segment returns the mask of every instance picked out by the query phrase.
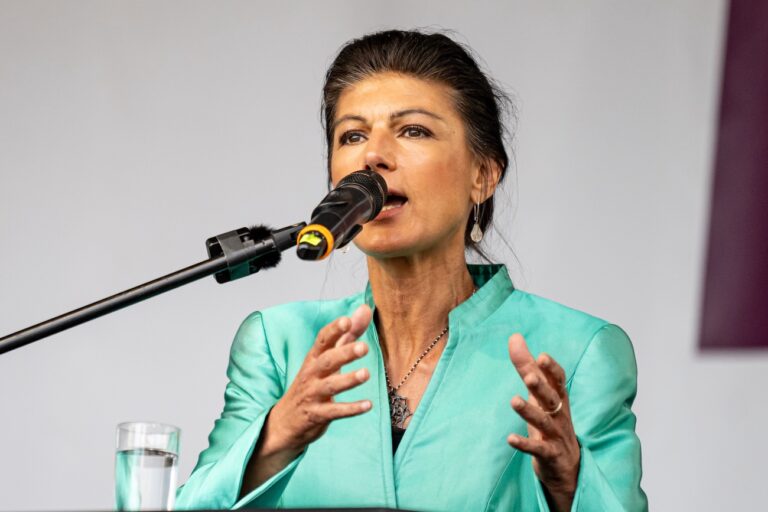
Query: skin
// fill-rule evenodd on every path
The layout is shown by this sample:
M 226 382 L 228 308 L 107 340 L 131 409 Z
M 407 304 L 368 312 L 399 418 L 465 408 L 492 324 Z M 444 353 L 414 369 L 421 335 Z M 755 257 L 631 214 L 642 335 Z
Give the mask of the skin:
M 472 153 L 467 143 L 465 127 L 454 106 L 450 90 L 444 85 L 394 73 L 375 74 L 345 89 L 338 101 L 331 152 L 331 173 L 334 184 L 353 171 L 368 167 L 382 174 L 390 190 L 408 198 L 404 205 L 366 224 L 354 242 L 366 255 L 371 288 L 377 308 L 376 323 L 391 383 L 397 385 L 423 351 L 447 324 L 448 313 L 474 293 L 474 285 L 466 267 L 464 252 L 464 230 L 473 205 L 490 197 L 497 183 L 500 169 L 493 163 Z M 260 440 L 247 467 L 241 494 L 245 495 L 287 465 L 313 441 L 320 437 L 332 420 L 364 413 L 372 408 L 369 400 L 345 404 L 334 401 L 334 395 L 363 383 L 370 377 L 367 370 L 341 375 L 342 366 L 367 354 L 367 345 L 355 341 L 373 320 L 370 309 L 363 305 L 349 318 L 339 318 L 321 330 L 295 381 L 270 412 Z M 554 510 L 570 510 L 578 477 L 579 447 L 572 424 L 563 370 L 547 353 L 534 358 L 520 333 L 509 337 L 510 360 L 528 388 L 528 398 L 515 396 L 510 404 L 528 424 L 528 438 L 512 434 L 506 439 L 510 446 L 532 455 L 533 467 Z M 407 398 L 411 411 L 415 411 L 442 352 L 444 337 L 421 362 L 398 392 Z M 545 412 L 554 410 L 562 400 L 561 410 L 551 416 Z

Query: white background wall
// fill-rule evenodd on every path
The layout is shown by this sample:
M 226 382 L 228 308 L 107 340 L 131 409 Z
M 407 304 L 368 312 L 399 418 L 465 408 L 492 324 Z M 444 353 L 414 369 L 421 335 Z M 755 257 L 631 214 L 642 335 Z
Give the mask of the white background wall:
M 497 242 L 497 258 L 510 264 L 518 286 L 619 323 L 633 336 L 639 363 L 638 430 L 643 442 L 644 484 L 654 510 L 751 509 L 768 499 L 765 390 L 768 359 L 765 352 L 700 354 L 696 344 L 710 179 L 726 6 L 723 1 L 581 2 L 191 2 L 1 1 L 0 17 L 0 335 L 8 333 L 205 258 L 205 238 L 250 223 L 285 225 L 304 219 L 325 192 L 319 97 L 324 72 L 337 48 L 348 39 L 379 28 L 429 26 L 455 29 L 484 59 L 493 75 L 515 94 L 520 109 L 516 176 L 511 174 L 499 223 L 520 261 Z M 360 255 L 353 252 L 324 264 L 302 263 L 287 253 L 281 268 L 224 286 L 205 280 L 0 357 L 0 510 L 112 508 L 114 424 L 127 419 L 150 419 L 178 424 L 183 430 L 182 479 L 187 477 L 222 405 L 228 347 L 239 322 L 252 310 L 291 300 L 335 297 L 363 287 L 366 272 Z

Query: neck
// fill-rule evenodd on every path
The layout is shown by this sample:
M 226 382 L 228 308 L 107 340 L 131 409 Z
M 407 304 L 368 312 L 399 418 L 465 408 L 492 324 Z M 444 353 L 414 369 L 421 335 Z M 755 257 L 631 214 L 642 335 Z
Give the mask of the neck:
M 394 363 L 408 364 L 413 362 L 448 324 L 448 313 L 474 293 L 474 284 L 468 271 L 463 251 L 453 254 L 425 255 L 383 259 L 368 258 L 369 277 L 377 314 L 376 321 L 385 358 Z

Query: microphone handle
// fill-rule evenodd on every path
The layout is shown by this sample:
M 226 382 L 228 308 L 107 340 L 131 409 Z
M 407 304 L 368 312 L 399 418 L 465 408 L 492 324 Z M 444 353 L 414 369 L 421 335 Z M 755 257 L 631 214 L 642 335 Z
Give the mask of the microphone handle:
M 331 191 L 321 203 L 312 213 L 311 221 L 298 235 L 297 255 L 303 260 L 320 260 L 326 258 L 334 249 L 342 247 L 351 241 L 361 230 L 361 224 L 369 221 L 374 214 L 375 208 L 374 200 L 369 192 L 359 188 L 354 183 Z
M 321 224 L 330 230 L 334 238 L 333 248 L 343 245 L 347 240 L 349 232 L 356 226 L 368 221 L 373 211 L 374 205 L 369 195 L 362 191 L 352 187 L 348 187 L 333 192 L 330 194 L 338 193 L 338 200 L 326 202 L 312 212 L 311 224 Z

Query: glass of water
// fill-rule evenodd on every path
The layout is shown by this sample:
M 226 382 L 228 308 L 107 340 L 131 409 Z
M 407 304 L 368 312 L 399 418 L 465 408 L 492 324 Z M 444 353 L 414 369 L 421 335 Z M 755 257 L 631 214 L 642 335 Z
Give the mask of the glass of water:
M 115 475 L 116 483 L 116 507 L 118 511 L 161 510 L 173 510 L 177 480 L 177 464 L 179 449 L 180 429 L 170 425 L 147 422 L 128 422 L 117 425 L 117 446 Z

